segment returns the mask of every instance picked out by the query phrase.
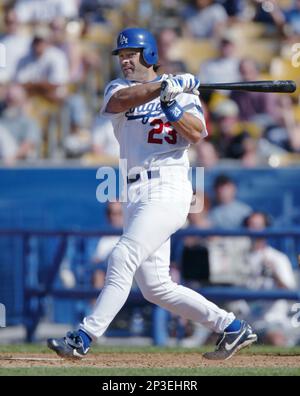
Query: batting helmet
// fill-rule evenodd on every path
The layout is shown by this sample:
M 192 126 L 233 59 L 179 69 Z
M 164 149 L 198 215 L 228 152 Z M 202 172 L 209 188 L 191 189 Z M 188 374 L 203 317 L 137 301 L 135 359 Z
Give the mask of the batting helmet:
M 117 47 L 111 53 L 116 56 L 121 49 L 131 48 L 142 49 L 142 55 L 145 63 L 149 65 L 153 65 L 157 63 L 158 59 L 158 52 L 155 38 L 148 30 L 141 28 L 128 28 L 121 31 L 118 36 L 117 41 Z

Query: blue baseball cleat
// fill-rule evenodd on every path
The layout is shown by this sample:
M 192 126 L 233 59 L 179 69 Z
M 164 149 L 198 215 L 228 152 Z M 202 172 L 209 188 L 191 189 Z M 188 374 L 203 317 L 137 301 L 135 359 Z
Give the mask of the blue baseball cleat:
M 203 354 L 204 358 L 212 360 L 226 360 L 232 357 L 235 353 L 257 341 L 257 335 L 253 331 L 249 324 L 248 325 L 245 321 L 241 321 L 241 327 L 239 331 L 233 332 L 224 332 L 219 338 L 217 342 L 215 351 Z
M 57 353 L 60 357 L 72 359 L 80 359 L 84 357 L 88 352 L 90 348 L 84 348 L 84 344 L 82 338 L 77 331 L 72 332 L 68 332 L 66 336 L 62 338 L 52 338 L 48 339 L 47 344 L 49 348 Z

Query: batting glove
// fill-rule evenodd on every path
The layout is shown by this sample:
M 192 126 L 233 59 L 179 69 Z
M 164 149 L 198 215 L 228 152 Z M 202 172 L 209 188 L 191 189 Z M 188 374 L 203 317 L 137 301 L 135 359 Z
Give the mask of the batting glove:
M 183 89 L 182 85 L 178 79 L 174 78 L 168 78 L 161 83 L 161 87 L 160 98 L 162 102 L 170 102 L 174 100 L 178 94 L 183 93 Z
M 184 113 L 184 111 L 182 107 L 178 104 L 176 100 L 174 100 L 170 102 L 162 102 L 161 100 L 161 107 L 165 114 L 168 121 L 175 122 L 179 121 L 182 117 Z
M 183 89 L 183 92 L 198 95 L 200 93 L 198 89 L 200 85 L 200 80 L 193 75 L 188 73 L 180 75 L 177 75 L 174 77 L 181 85 Z

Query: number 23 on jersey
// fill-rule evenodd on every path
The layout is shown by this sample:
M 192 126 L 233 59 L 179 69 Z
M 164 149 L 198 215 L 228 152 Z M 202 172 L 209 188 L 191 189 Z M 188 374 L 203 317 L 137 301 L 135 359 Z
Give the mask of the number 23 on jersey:
M 160 119 L 154 119 L 150 124 L 154 128 L 149 131 L 148 136 L 148 143 L 157 144 L 163 144 L 163 141 L 165 141 L 169 144 L 176 144 L 177 142 L 177 133 L 175 129 L 173 129 L 173 127 L 170 122 L 165 122 L 165 123 Z

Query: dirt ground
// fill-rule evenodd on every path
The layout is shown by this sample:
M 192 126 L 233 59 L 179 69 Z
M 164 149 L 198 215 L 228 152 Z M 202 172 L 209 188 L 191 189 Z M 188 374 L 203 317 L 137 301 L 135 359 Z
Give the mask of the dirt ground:
M 280 367 L 291 368 L 300 367 L 300 356 L 286 356 L 282 355 L 278 356 L 262 355 L 238 355 L 225 362 L 215 361 L 209 361 L 205 359 L 198 353 L 108 353 L 92 354 L 88 357 L 82 360 L 71 361 L 58 358 L 53 354 L 34 354 L 28 353 L 24 354 L 18 353 L 2 353 L 0 356 L 0 368 L 27 367 L 70 367 L 78 366 L 83 367 L 116 368 L 168 368 L 183 367 L 187 368 L 202 367 L 234 367 L 238 368 L 259 367 L 268 367 L 275 368 Z

